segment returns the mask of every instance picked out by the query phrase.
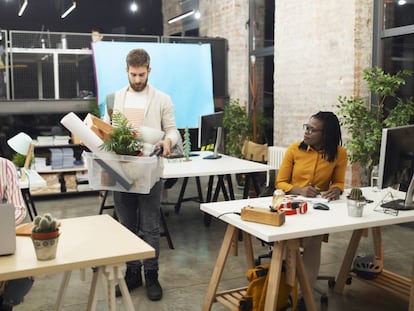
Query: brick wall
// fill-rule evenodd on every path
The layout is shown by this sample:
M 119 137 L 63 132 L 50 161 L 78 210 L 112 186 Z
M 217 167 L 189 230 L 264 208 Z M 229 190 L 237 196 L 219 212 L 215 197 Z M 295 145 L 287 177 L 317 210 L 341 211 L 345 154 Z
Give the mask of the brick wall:
M 249 64 L 248 49 L 248 28 L 245 26 L 248 19 L 248 1 L 234 0 L 199 0 L 199 9 L 201 16 L 199 23 L 199 36 L 227 38 L 228 42 L 228 93 L 231 98 L 238 98 L 241 104 L 246 105 L 248 98 L 248 68 Z M 170 26 L 167 22 L 168 19 L 179 14 L 179 0 L 163 0 L 164 31 L 164 35 L 169 35 L 176 32 L 180 25 L 180 21 Z
M 354 96 L 367 94 L 367 88 L 362 82 L 361 70 L 371 65 L 373 0 L 349 1 L 316 1 L 300 0 L 298 1 L 277 1 L 275 20 L 275 43 L 274 102 L 274 145 L 286 146 L 296 140 L 302 139 L 303 135 L 301 124 L 307 122 L 310 115 L 320 110 L 329 110 L 337 113 L 337 99 L 339 95 Z M 351 184 L 351 174 L 347 174 L 347 184 Z M 343 138 L 346 139 L 347 134 L 343 129 Z
M 274 144 L 285 146 L 303 137 L 302 124 L 308 121 L 310 115 L 320 110 L 329 110 L 337 113 L 337 99 L 339 95 L 354 96 L 368 95 L 367 88 L 362 79 L 362 69 L 371 66 L 372 46 L 373 0 L 354 0 L 340 1 L 334 0 L 316 1 L 302 0 L 290 1 L 277 0 L 275 18 L 274 127 Z M 199 36 L 220 37 L 227 38 L 229 47 L 228 58 L 228 85 L 230 98 L 239 98 L 242 105 L 248 103 L 248 29 L 246 25 L 248 18 L 248 0 L 199 0 L 199 9 L 201 14 Z M 164 34 L 168 35 L 177 32 L 177 25 L 169 26 L 165 20 L 177 14 L 176 10 L 179 0 L 163 0 L 164 20 Z M 347 133 L 343 130 L 343 138 L 346 139 Z

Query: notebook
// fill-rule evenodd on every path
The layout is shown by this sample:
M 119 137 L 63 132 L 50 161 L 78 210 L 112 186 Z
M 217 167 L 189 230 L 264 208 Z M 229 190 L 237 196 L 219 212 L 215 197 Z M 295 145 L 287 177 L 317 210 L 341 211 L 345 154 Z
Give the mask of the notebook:
M 16 242 L 15 219 L 15 207 L 11 204 L 4 203 L 0 205 L 0 255 L 5 255 L 14 254 L 16 247 Z

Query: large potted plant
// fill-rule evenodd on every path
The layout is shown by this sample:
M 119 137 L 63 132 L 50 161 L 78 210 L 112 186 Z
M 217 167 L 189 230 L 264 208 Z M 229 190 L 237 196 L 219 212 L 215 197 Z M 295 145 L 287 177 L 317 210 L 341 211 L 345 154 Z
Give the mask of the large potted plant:
M 235 157 L 242 158 L 242 147 L 245 140 L 250 138 L 251 128 L 249 117 L 247 112 L 245 108 L 241 106 L 238 99 L 230 99 L 224 108 L 223 122 L 223 126 L 225 130 L 225 152 L 230 155 Z
M 363 78 L 367 83 L 373 97 L 376 99 L 374 104 L 370 106 L 370 97 L 339 96 L 338 101 L 338 105 L 341 123 L 347 130 L 350 137 L 345 144 L 349 154 L 349 159 L 352 164 L 358 163 L 360 168 L 360 183 L 363 187 L 369 184 L 369 177 L 373 166 L 378 166 L 382 132 L 382 128 L 392 127 L 410 124 L 414 115 L 414 103 L 411 97 L 404 98 L 397 95 L 398 90 L 406 83 L 405 79 L 411 75 L 411 72 L 405 70 L 399 71 L 394 75 L 386 73 L 380 68 L 374 67 L 363 70 Z

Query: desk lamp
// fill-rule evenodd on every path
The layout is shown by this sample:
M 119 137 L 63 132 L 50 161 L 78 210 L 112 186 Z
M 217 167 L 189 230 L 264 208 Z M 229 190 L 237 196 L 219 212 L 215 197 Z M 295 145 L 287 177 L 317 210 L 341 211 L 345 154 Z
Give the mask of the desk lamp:
M 23 172 L 22 171 L 21 179 L 24 180 L 26 176 L 26 171 L 29 167 L 31 161 L 31 157 L 34 149 L 34 145 L 30 136 L 25 133 L 21 132 L 11 138 L 7 141 L 8 145 L 16 152 L 23 155 L 26 155 Z

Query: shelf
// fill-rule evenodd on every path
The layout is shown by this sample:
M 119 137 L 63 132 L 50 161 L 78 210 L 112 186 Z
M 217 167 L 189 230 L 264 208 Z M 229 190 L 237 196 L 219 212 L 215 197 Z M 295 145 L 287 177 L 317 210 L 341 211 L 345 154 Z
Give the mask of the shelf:
M 84 166 L 76 166 L 71 168 L 53 169 L 45 169 L 35 170 L 40 174 L 50 174 L 57 173 L 55 174 L 61 173 L 78 172 L 82 171 L 86 171 L 88 169 Z
M 411 285 L 411 281 L 410 279 L 392 272 L 388 270 L 383 269 L 383 270 L 375 279 L 371 280 L 364 279 L 359 277 L 355 274 L 351 273 L 352 276 L 357 278 L 362 281 L 377 287 L 381 289 L 391 293 L 396 296 L 406 301 L 409 301 L 410 295 Z

